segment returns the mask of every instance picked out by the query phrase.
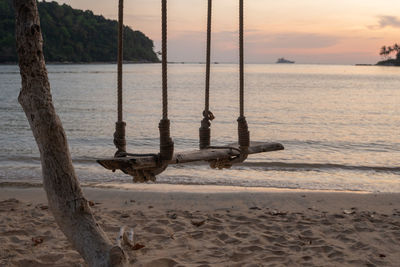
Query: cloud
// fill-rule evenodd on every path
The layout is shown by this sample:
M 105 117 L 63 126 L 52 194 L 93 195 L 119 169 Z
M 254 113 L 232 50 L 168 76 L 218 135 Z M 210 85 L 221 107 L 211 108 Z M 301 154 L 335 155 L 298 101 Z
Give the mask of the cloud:
M 313 33 L 291 33 L 269 34 L 257 33 L 249 35 L 246 39 L 247 39 L 251 45 L 261 46 L 265 48 L 274 48 L 297 49 L 309 49 L 324 48 L 333 46 L 339 42 L 341 38 L 333 35 L 329 35 Z
M 400 28 L 400 20 L 398 17 L 392 16 L 378 16 L 378 25 L 367 26 L 369 27 L 367 28 L 374 29 L 379 29 L 383 28 L 388 27 Z
M 279 49 L 283 48 L 286 49 L 308 49 L 325 48 L 333 46 L 340 42 L 343 37 L 339 37 L 334 35 L 313 33 L 301 33 L 291 32 L 272 34 L 267 33 L 260 30 L 246 30 L 245 35 L 245 40 L 246 46 Z M 238 31 L 220 31 L 222 32 L 213 33 L 213 39 L 216 43 L 229 44 L 231 49 L 236 49 L 238 42 Z
M 262 30 L 246 30 L 245 42 L 246 58 L 250 61 L 255 62 L 268 60 L 271 61 L 268 57 L 268 53 L 274 58 L 278 55 L 292 53 L 307 53 L 316 54 L 318 50 L 332 47 L 341 42 L 345 37 L 326 34 L 312 33 L 302 33 L 290 32 L 274 34 L 261 31 Z M 205 60 L 205 54 L 206 36 L 205 32 L 199 31 L 184 31 L 180 32 L 176 32 L 169 37 L 169 59 L 172 61 L 197 61 L 201 62 Z M 214 32 L 212 36 L 212 56 L 213 60 L 221 62 L 233 62 L 237 61 L 238 55 L 238 31 L 221 31 L 219 32 Z M 160 46 L 159 41 L 156 41 L 156 47 Z

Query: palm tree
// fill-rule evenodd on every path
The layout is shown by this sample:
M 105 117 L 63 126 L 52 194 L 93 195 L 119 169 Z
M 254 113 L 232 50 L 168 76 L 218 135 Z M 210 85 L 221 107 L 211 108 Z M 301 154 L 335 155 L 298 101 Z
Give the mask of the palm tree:
M 391 59 L 390 54 L 395 51 L 393 47 L 389 46 L 387 48 L 387 54 L 389 58 L 390 59 Z
M 400 58 L 400 47 L 396 42 L 393 46 L 393 49 L 396 53 L 396 58 Z
M 396 60 L 399 61 L 400 61 L 400 47 L 396 42 L 393 46 L 394 51 L 396 51 Z
M 382 46 L 380 51 L 380 55 L 386 59 L 388 54 L 388 50 L 386 46 Z

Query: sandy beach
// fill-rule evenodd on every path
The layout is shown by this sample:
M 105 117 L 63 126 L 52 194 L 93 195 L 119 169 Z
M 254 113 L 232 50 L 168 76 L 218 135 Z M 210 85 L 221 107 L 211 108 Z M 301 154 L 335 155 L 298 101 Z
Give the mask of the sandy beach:
M 92 209 L 98 221 L 111 239 L 116 239 L 121 226 L 133 228 L 135 235 L 136 250 L 126 248 L 132 265 L 139 266 L 398 266 L 400 255 L 400 194 L 380 194 L 278 190 L 238 188 L 193 187 L 164 185 L 132 185 L 129 189 L 99 188 L 84 188 L 85 195 L 93 204 Z M 43 188 L 22 188 L 3 186 L 0 191 L 0 266 L 86 266 L 79 254 L 75 252 L 57 226 L 49 210 Z

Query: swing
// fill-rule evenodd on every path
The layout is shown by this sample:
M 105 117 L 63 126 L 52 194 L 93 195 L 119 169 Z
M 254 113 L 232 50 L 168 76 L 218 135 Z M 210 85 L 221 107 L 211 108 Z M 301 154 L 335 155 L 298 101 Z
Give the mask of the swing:
M 199 150 L 180 152 L 174 153 L 174 144 L 170 136 L 170 122 L 168 118 L 167 63 L 167 23 L 166 0 L 162 0 L 162 103 L 163 115 L 159 124 L 160 138 L 160 152 L 157 154 L 131 154 L 126 152 L 125 129 L 126 124 L 123 120 L 122 113 L 122 54 L 123 48 L 122 44 L 123 26 L 123 0 L 119 0 L 119 9 L 118 48 L 118 120 L 116 123 L 116 130 L 114 134 L 114 143 L 117 149 L 113 158 L 96 160 L 97 162 L 105 168 L 114 171 L 118 169 L 127 174 L 133 176 L 133 181 L 138 182 L 155 181 L 155 176 L 165 170 L 169 164 L 178 164 L 199 161 L 205 161 L 209 162 L 211 167 L 220 169 L 225 168 L 230 168 L 233 164 L 245 161 L 250 154 L 281 150 L 285 149 L 281 143 L 250 142 L 250 136 L 246 119 L 244 115 L 244 64 L 243 41 L 243 0 L 239 0 L 239 32 L 240 66 L 240 113 L 238 119 L 238 143 L 227 146 L 210 146 L 211 126 L 211 121 L 215 118 L 209 107 L 211 31 L 212 0 L 208 0 L 207 35 L 206 73 L 205 92 L 205 107 L 203 113 L 203 117 L 199 131 Z

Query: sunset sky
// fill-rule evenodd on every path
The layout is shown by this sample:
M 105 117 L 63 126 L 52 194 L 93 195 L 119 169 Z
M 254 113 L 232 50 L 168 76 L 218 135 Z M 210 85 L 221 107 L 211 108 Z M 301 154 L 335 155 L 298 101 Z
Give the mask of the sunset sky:
M 245 55 L 247 63 L 272 63 L 279 57 L 284 57 L 300 63 L 330 63 L 339 64 L 374 63 L 380 59 L 379 50 L 381 46 L 400 42 L 400 0 L 282 0 L 278 1 L 260 0 L 245 0 Z M 168 61 L 204 61 L 205 55 L 205 37 L 207 4 L 207 0 L 169 0 L 168 5 L 168 39 Z M 237 35 L 238 21 L 238 0 L 213 0 L 213 11 L 212 60 L 222 62 L 236 62 L 238 57 L 238 39 Z M 155 51 L 159 50 L 161 33 L 160 25 L 161 6 L 161 0 L 125 0 L 125 24 L 143 32 L 155 42 Z M 113 19 L 117 17 L 118 0 L 58 0 L 59 3 L 65 3 L 79 9 L 90 9 L 96 14 L 101 14 L 107 18 Z

